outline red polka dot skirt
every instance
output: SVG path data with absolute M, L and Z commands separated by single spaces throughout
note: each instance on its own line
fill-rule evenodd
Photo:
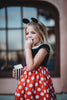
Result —
M 31 71 L 27 71 L 27 67 L 25 66 L 23 70 L 23 72 L 18 84 L 15 94 L 15 100 L 56 100 L 56 96 L 52 81 L 49 73 L 46 67 L 41 66 L 35 71 L 29 72 Z

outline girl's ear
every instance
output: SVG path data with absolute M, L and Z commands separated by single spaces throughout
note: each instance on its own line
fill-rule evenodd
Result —
M 28 19 L 24 18 L 22 20 L 23 23 L 28 24 L 30 21 Z
M 32 17 L 31 20 L 36 23 L 38 23 L 38 20 L 36 18 Z

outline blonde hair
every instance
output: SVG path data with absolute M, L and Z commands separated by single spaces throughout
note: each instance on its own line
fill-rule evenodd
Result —
M 43 23 L 39 22 L 40 26 L 41 25 L 43 29 L 43 34 L 44 40 L 46 37 L 46 44 L 48 44 L 50 48 L 50 53 L 49 60 L 51 58 L 54 52 L 51 46 L 48 42 L 48 34 L 47 29 L 45 25 Z M 45 41 L 44 42 L 45 44 Z
M 50 44 L 48 43 L 48 33 L 47 30 L 44 24 L 40 22 L 36 23 L 32 21 L 27 24 L 25 28 L 25 35 L 27 31 L 27 28 L 28 26 L 32 26 L 35 31 L 38 35 L 40 39 L 40 42 L 42 44 L 43 43 L 43 44 L 48 44 L 50 48 L 50 56 L 52 56 L 53 53 L 53 50 Z M 50 58 L 51 58 L 51 57 Z

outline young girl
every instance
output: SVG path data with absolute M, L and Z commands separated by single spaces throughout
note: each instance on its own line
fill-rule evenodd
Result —
M 38 22 L 35 18 L 30 18 L 33 20 L 30 22 L 26 19 L 23 20 L 24 23 L 27 23 L 25 30 L 25 41 L 26 39 L 25 45 L 26 61 L 26 65 L 23 69 L 23 72 L 17 87 L 15 94 L 15 100 L 55 100 L 56 98 L 56 97 L 52 81 L 49 73 L 47 67 L 46 69 L 46 65 L 50 54 L 51 49 L 50 51 L 50 46 L 48 45 L 47 38 L 47 32 L 45 27 L 42 23 Z

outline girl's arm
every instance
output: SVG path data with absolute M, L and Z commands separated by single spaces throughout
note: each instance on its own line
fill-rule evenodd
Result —
M 48 53 L 46 49 L 42 48 L 41 48 L 35 56 L 33 60 L 32 53 L 32 52 L 30 48 L 27 48 L 26 51 L 26 62 L 28 71 L 32 71 L 36 69 L 37 69 L 37 67 L 41 64 L 45 57 Z

